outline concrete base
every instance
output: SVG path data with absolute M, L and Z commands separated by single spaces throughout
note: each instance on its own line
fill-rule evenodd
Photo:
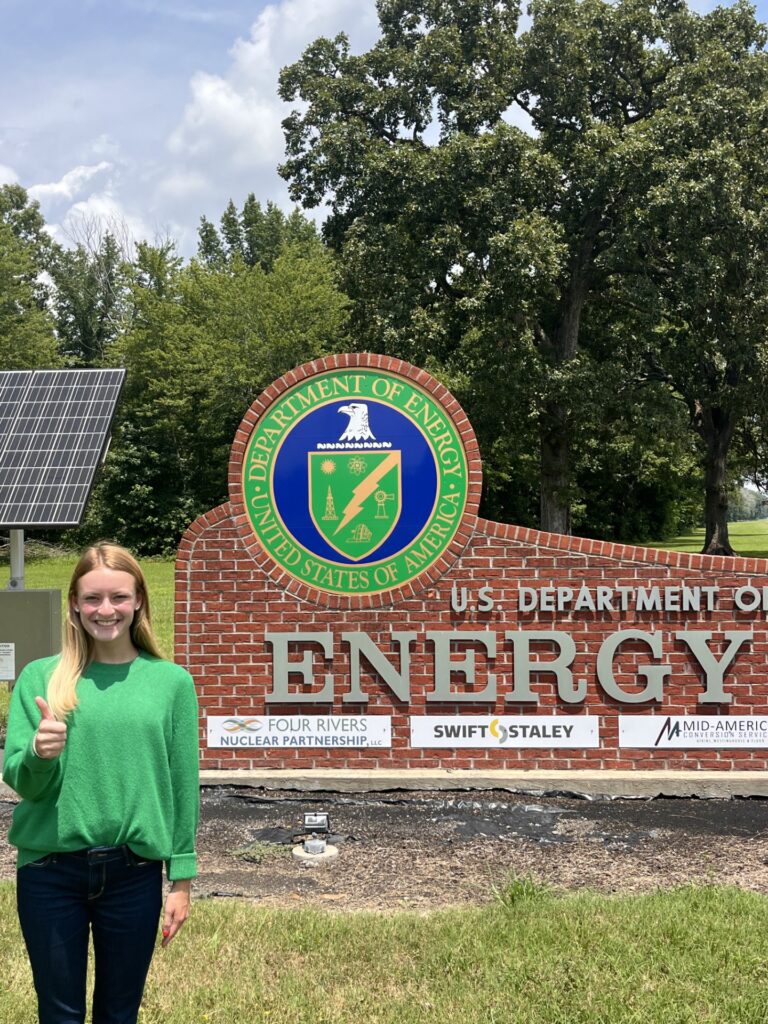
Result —
M 318 769 L 309 770 L 210 770 L 199 773 L 202 786 L 229 785 L 277 790 L 351 792 L 421 791 L 430 790 L 484 790 L 495 789 L 540 795 L 557 793 L 588 797 L 615 797 L 645 799 L 661 796 L 727 799 L 731 797 L 768 797 L 768 772 L 645 771 L 466 770 L 434 769 L 430 770 L 344 769 Z M 0 799 L 17 799 L 16 793 L 0 781 Z
M 294 847 L 292 853 L 293 857 L 302 863 L 309 867 L 318 867 L 336 859 L 339 853 L 338 847 L 328 844 L 324 852 L 317 854 L 311 854 L 306 852 L 302 846 Z
M 201 785 L 231 785 L 296 791 L 377 792 L 397 790 L 480 790 L 496 789 L 540 795 L 554 793 L 590 797 L 617 797 L 646 799 L 658 796 L 726 799 L 730 797 L 768 797 L 768 772 L 646 771 L 575 770 L 569 771 L 539 770 L 454 770 L 321 769 L 309 770 L 211 770 L 201 772 Z

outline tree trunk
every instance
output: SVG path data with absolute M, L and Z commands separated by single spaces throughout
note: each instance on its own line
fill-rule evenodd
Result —
M 554 403 L 545 407 L 542 419 L 540 444 L 541 464 L 541 482 L 540 503 L 541 525 L 542 530 L 553 533 L 570 534 L 571 530 L 570 501 L 570 447 L 568 438 L 567 419 L 561 406 Z
M 728 496 L 727 457 L 733 433 L 734 418 L 731 412 L 717 408 L 704 410 L 699 407 L 696 411 L 695 425 L 705 443 L 705 539 L 702 553 L 713 555 L 723 555 L 732 556 L 736 554 L 730 544 L 728 530 Z
M 541 529 L 547 532 L 569 534 L 571 530 L 570 504 L 571 500 L 570 417 L 563 403 L 555 399 L 545 403 L 542 412 L 540 432 L 540 507 Z M 562 298 L 559 321 L 551 338 L 541 334 L 539 341 L 542 353 L 549 365 L 557 367 L 573 359 L 577 356 L 581 315 L 588 295 L 588 278 L 597 230 L 597 216 L 591 213 L 585 233 L 573 261 L 567 289 Z

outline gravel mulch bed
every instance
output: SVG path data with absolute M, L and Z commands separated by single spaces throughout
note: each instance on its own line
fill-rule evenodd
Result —
M 322 906 L 350 910 L 430 909 L 487 903 L 510 876 L 530 876 L 559 890 L 588 889 L 605 893 L 643 892 L 690 883 L 735 885 L 746 889 L 768 892 L 768 801 L 753 799 L 709 800 L 677 799 L 633 800 L 588 800 L 559 795 L 526 795 L 503 792 L 401 792 L 354 794 L 289 792 L 223 786 L 203 788 L 199 849 L 200 874 L 194 889 L 197 898 L 220 897 L 248 899 L 267 906 Z M 291 848 L 300 841 L 302 811 L 328 810 L 340 855 L 333 862 L 307 867 L 292 856 Z M 0 879 L 14 878 L 14 852 L 5 839 L 14 803 L 0 799 Z

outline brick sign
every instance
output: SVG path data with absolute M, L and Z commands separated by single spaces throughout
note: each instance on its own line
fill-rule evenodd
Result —
M 181 541 L 176 570 L 176 651 L 198 682 L 205 768 L 656 768 L 765 769 L 768 764 L 768 564 L 763 561 L 682 554 L 556 535 L 478 519 L 482 464 L 470 422 L 450 393 L 424 371 L 385 356 L 354 354 L 329 357 L 297 368 L 271 385 L 246 413 L 233 443 L 229 477 L 230 501 L 194 521 Z

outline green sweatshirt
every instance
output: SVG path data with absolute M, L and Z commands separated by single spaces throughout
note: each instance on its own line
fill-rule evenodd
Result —
M 66 745 L 58 758 L 37 758 L 32 744 L 41 716 L 33 698 L 46 695 L 47 684 L 59 655 L 29 663 L 18 677 L 11 699 L 2 779 L 23 798 L 15 810 L 8 840 L 18 848 L 18 867 L 52 852 L 66 852 L 101 845 L 128 845 L 140 858 L 165 860 L 169 880 L 193 878 L 196 874 L 195 836 L 199 815 L 197 700 L 191 676 L 181 667 L 141 652 L 133 662 L 122 664 L 91 663 L 77 683 L 78 707 L 68 716 Z

